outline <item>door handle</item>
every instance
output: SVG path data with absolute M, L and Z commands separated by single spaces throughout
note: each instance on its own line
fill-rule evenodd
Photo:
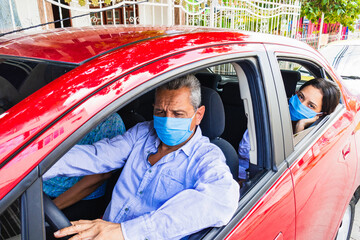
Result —
M 345 161 L 347 157 L 349 155 L 351 148 L 350 146 L 352 145 L 349 143 L 347 144 L 346 144 L 342 150 L 342 154 Z
M 278 232 L 280 233 L 273 239 L 276 240 L 283 240 L 284 239 L 283 236 L 282 232 Z

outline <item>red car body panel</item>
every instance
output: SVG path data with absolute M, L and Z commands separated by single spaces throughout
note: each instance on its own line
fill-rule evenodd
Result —
M 15 34 L 14 37 L 6 37 L 0 43 L 0 55 L 15 56 L 78 64 L 88 60 L 93 57 L 103 54 L 114 49 L 146 40 L 146 46 L 142 51 L 142 55 L 150 53 L 158 54 L 165 48 L 170 49 L 171 52 L 176 51 L 176 48 L 189 49 L 194 47 L 198 47 L 204 44 L 209 45 L 220 44 L 232 42 L 270 42 L 279 44 L 279 37 L 250 33 L 243 33 L 226 31 L 219 29 L 184 27 L 173 27 L 169 28 L 163 27 L 134 27 L 105 26 L 102 28 L 69 28 L 59 29 L 32 34 Z M 171 40 L 166 40 L 168 44 L 163 45 L 158 38 L 170 35 L 174 35 L 175 43 Z M 291 40 L 285 38 L 281 38 L 281 44 L 291 44 Z M 161 48 L 149 47 L 150 43 L 152 47 L 161 44 Z
M 295 204 L 292 179 L 291 176 L 290 171 L 286 171 L 283 175 L 264 196 L 251 210 L 242 220 L 231 233 L 227 236 L 226 240 L 257 239 L 275 239 L 279 234 L 285 239 L 295 239 Z M 264 226 L 272 226 L 265 228 L 259 228 L 257 224 L 264 224 Z
M 296 201 L 297 227 L 297 238 L 300 239 L 334 239 L 336 235 L 336 230 L 340 223 L 342 215 L 345 209 L 343 197 L 348 196 L 346 202 L 350 202 L 351 197 L 354 190 L 353 185 L 356 171 L 352 168 L 357 168 L 358 161 L 354 139 L 353 131 L 350 127 L 353 117 L 352 112 L 345 112 L 316 142 L 305 154 L 302 158 L 298 159 L 290 168 L 293 176 Z M 329 211 L 329 209 L 338 209 L 338 211 Z
M 317 56 L 317 60 L 327 66 L 326 61 L 311 48 L 289 39 L 258 34 L 204 30 L 161 28 L 147 28 L 139 32 L 123 28 L 110 27 L 103 29 L 61 30 L 35 36 L 22 36 L 10 39 L 0 43 L 0 56 L 21 57 L 63 62 L 74 64 L 83 64 L 45 86 L 2 115 L 0 119 L 1 128 L 0 133 L 0 200 L 9 192 L 50 153 L 83 124 L 105 107 L 134 88 L 157 76 L 190 63 L 218 56 L 246 52 L 251 52 L 264 47 L 261 43 L 288 45 L 309 53 L 308 56 Z M 355 115 L 360 108 L 359 99 L 351 98 L 343 88 L 345 109 L 343 115 L 298 159 L 284 173 L 246 215 L 225 239 L 332 239 L 336 235 L 334 231 L 340 223 L 332 219 L 339 219 L 345 208 L 343 197 L 349 198 L 360 182 L 358 150 L 360 154 L 359 114 Z M 326 209 L 340 209 L 333 215 L 328 215 Z M 343 174 L 338 176 L 334 171 L 340 169 Z M 64 37 L 57 43 L 59 34 Z M 322 175 L 325 169 L 329 169 L 326 175 Z M 340 178 L 346 174 L 348 179 Z M 174 35 L 167 36 L 168 32 Z

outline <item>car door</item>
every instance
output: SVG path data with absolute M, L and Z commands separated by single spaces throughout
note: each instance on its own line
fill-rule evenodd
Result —
M 335 236 L 345 210 L 353 194 L 353 186 L 357 163 L 352 124 L 355 114 L 347 109 L 345 100 L 343 97 L 335 111 L 331 115 L 327 116 L 315 126 L 308 129 L 306 134 L 297 141 L 297 136 L 285 135 L 284 141 L 293 142 L 293 146 L 290 146 L 287 150 L 287 156 L 286 160 L 289 164 L 294 185 L 296 204 L 296 239 L 333 239 Z M 314 55 L 300 49 L 296 49 L 288 47 L 271 46 L 267 46 L 274 71 L 274 75 L 278 85 L 283 85 L 279 67 L 279 61 L 286 61 L 304 66 L 316 77 L 328 78 L 321 63 L 321 59 Z M 283 108 L 283 121 L 289 122 L 286 116 L 289 116 L 288 108 Z M 284 131 L 293 132 L 291 127 Z M 279 101 L 287 102 L 284 98 Z M 307 76 L 299 82 L 306 80 Z M 327 80 L 335 82 L 332 78 Z
M 283 127 L 279 123 L 281 113 L 279 103 L 276 97 L 276 90 L 273 80 L 270 66 L 264 51 L 262 51 L 256 55 L 252 74 L 257 77 L 248 79 L 249 88 L 257 88 L 257 92 L 250 90 L 251 94 L 251 102 L 247 99 L 242 99 L 247 103 L 251 103 L 251 107 L 245 105 L 245 109 L 252 109 L 247 112 L 248 118 L 248 129 L 250 133 L 254 127 L 256 132 L 255 136 L 257 141 L 263 137 L 268 135 L 268 139 L 257 145 L 258 149 L 258 153 L 255 157 L 257 161 L 262 161 L 261 157 L 272 163 L 266 173 L 254 183 L 251 189 L 244 193 L 239 203 L 239 209 L 233 220 L 224 228 L 224 232 L 230 232 L 217 235 L 216 239 L 295 239 L 295 214 L 294 195 L 291 174 L 284 157 L 284 142 L 282 136 Z M 268 125 L 268 129 L 262 129 L 256 124 L 252 125 L 251 121 L 261 119 L 265 120 Z M 239 73 L 240 88 L 244 88 L 247 84 L 243 80 L 244 76 Z M 260 150 L 270 146 L 271 151 L 265 155 L 261 155 Z M 241 62 L 237 63 L 244 69 L 244 67 Z M 266 114 L 261 116 L 260 112 Z M 250 155 L 250 161 L 253 161 Z

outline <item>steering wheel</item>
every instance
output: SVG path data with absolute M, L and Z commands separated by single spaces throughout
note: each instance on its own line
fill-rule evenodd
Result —
M 43 195 L 43 199 L 45 218 L 46 222 L 56 231 L 63 228 L 70 226 L 71 226 L 71 224 L 67 217 L 64 214 L 53 202 L 44 192 Z

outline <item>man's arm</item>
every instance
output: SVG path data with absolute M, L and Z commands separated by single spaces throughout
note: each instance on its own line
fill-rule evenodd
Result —
M 121 223 L 123 234 L 126 239 L 178 239 L 196 232 L 208 227 L 218 227 L 227 224 L 233 215 L 238 206 L 239 194 L 239 186 L 233 178 L 228 168 L 225 163 L 224 157 L 220 158 L 218 154 L 212 152 L 206 155 L 207 160 L 198 162 L 206 162 L 196 167 L 196 181 L 193 189 L 186 189 L 176 195 L 167 201 L 157 210 L 134 219 Z
M 72 205 L 77 202 L 81 200 L 93 192 L 100 186 L 104 183 L 104 181 L 110 177 L 112 173 L 105 173 L 103 174 L 98 174 L 85 176 L 79 181 L 66 191 L 53 200 L 54 204 L 61 210 Z
M 82 176 L 109 172 L 115 169 L 119 169 L 123 166 L 131 151 L 136 141 L 139 137 L 143 136 L 149 132 L 148 124 L 150 124 L 146 122 L 145 123 L 139 124 L 129 130 L 122 135 L 119 135 L 111 139 L 103 139 L 91 145 L 76 145 L 71 149 L 48 170 L 43 176 L 43 181 L 58 176 L 67 176 L 69 177 Z
M 224 157 L 220 150 L 216 151 L 211 151 L 198 161 L 198 165 L 192 167 L 193 172 L 189 174 L 188 178 L 193 177 L 195 181 L 194 188 L 184 190 L 179 193 L 167 201 L 156 210 L 120 224 L 114 225 L 114 223 L 101 221 L 95 221 L 84 223 L 75 223 L 76 227 L 72 226 L 59 231 L 55 236 L 60 237 L 75 233 L 80 233 L 70 239 L 81 239 L 80 236 L 94 237 L 103 235 L 106 227 L 114 227 L 111 236 L 116 237 L 119 230 L 116 226 L 121 227 L 123 239 L 179 239 L 208 227 L 217 227 L 225 225 L 230 220 L 238 206 L 239 194 L 239 186 L 233 179 L 228 167 L 226 166 Z

